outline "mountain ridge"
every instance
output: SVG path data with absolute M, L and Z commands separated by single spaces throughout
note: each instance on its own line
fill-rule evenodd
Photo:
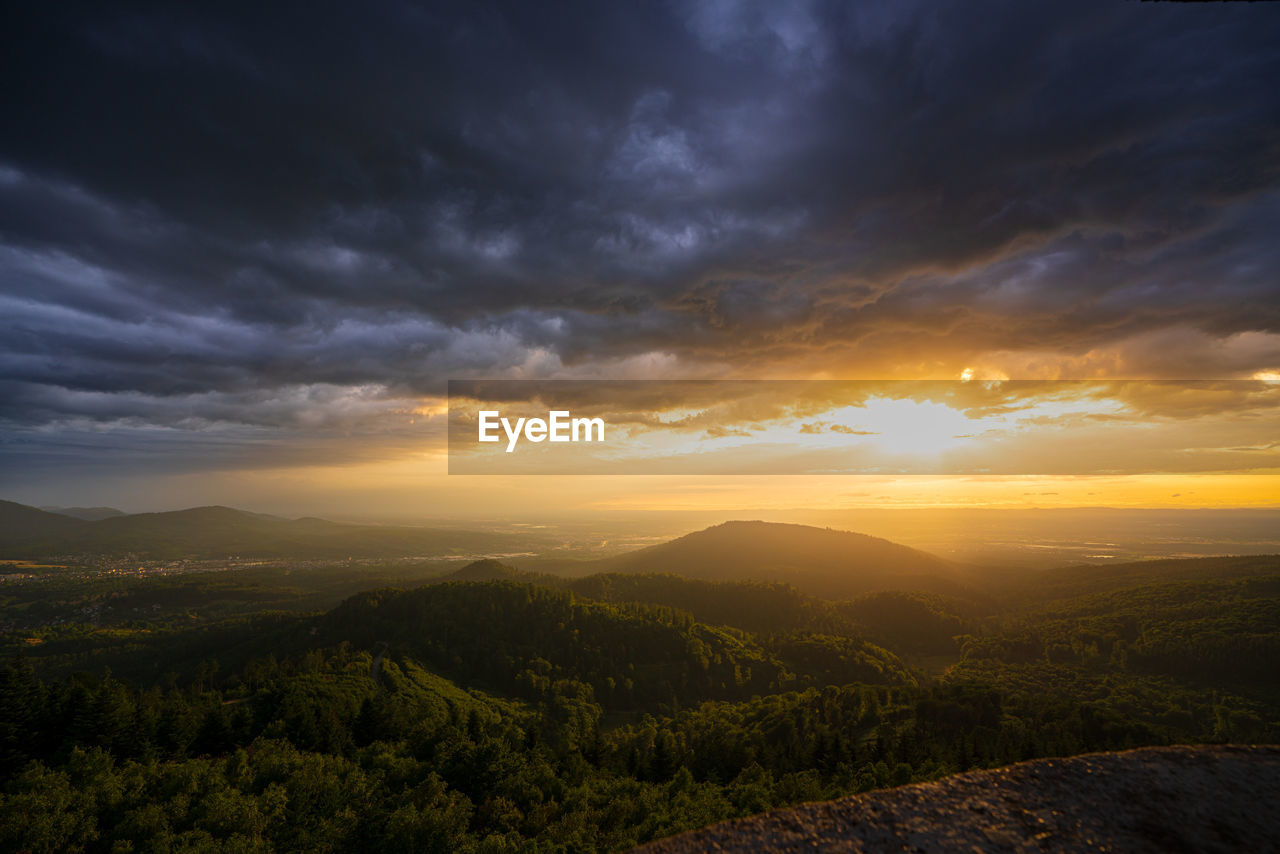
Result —
M 83 520 L 8 501 L 0 501 L 0 557 L 19 558 L 74 554 L 120 555 L 133 554 L 159 559 L 245 557 L 343 560 L 348 557 L 397 557 L 430 554 L 469 554 L 516 551 L 546 544 L 545 538 L 529 535 L 446 529 L 359 525 L 306 517 L 291 520 L 219 505 Z
M 120 516 L 130 515 L 114 507 L 101 506 L 89 507 L 76 506 L 72 507 L 50 506 L 44 506 L 37 508 L 47 512 L 68 516 L 86 521 L 93 521 Z

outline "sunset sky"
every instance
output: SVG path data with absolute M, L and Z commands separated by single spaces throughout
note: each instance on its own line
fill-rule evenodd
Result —
M 993 506 L 1280 506 L 1276 393 L 1280 367 L 1280 5 L 1248 3 L 714 3 L 355 3 L 259 4 L 29 3 L 6 10 L 0 65 L 10 93 L 0 132 L 0 497 L 32 504 L 106 504 L 139 511 L 219 502 L 274 513 L 449 518 L 682 509 L 970 505 Z M 1093 442 L 1082 427 L 1039 464 L 985 476 L 810 476 L 478 477 L 446 474 L 446 381 L 464 379 L 701 379 L 993 381 L 1091 379 L 1236 381 L 1225 395 L 1158 383 L 1107 412 L 1169 441 Z M 975 411 L 919 401 L 850 413 L 798 412 L 796 435 L 894 434 L 897 452 L 946 451 Z M 718 414 L 685 443 L 777 438 L 763 417 Z M 1155 458 L 1156 448 L 1225 450 L 1208 466 Z

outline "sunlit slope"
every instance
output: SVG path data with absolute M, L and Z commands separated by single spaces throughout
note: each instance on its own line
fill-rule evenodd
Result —
M 859 639 L 806 632 L 762 640 L 738 629 L 708 625 L 672 608 L 633 603 L 614 604 L 581 600 L 569 592 L 535 585 L 502 582 L 433 584 L 413 590 L 380 590 L 357 595 L 316 621 L 312 643 L 347 642 L 366 649 L 385 643 L 393 654 L 411 656 L 458 681 L 501 693 L 527 696 L 538 686 L 569 678 L 590 685 L 597 700 L 607 709 L 653 708 L 656 704 L 687 703 L 711 699 L 731 699 L 816 685 L 862 682 L 872 684 L 908 684 L 915 679 L 892 653 Z

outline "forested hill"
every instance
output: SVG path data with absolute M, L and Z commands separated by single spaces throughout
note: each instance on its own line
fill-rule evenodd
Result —
M 528 696 L 532 685 L 570 678 L 588 684 L 605 710 L 673 708 L 712 699 L 731 699 L 827 684 L 914 684 L 915 678 L 893 654 L 852 635 L 831 635 L 803 630 L 760 639 L 733 627 L 707 625 L 674 608 L 638 603 L 608 603 L 579 599 L 570 592 L 530 584 L 499 582 L 430 585 L 410 591 L 384 590 L 356 595 L 316 622 L 318 643 L 350 642 L 363 649 L 385 644 L 395 653 L 411 656 L 450 676 L 499 693 Z
M 580 564 L 578 574 L 608 573 L 666 573 L 706 580 L 748 580 L 783 581 L 812 594 L 840 598 L 880 590 L 914 590 L 953 594 L 968 592 L 957 566 L 928 553 L 865 534 L 802 525 L 749 521 L 728 522 L 663 543 L 611 558 Z
M 7 501 L 0 501 L 0 543 L 4 543 L 4 555 L 23 556 L 24 544 L 44 540 L 58 542 L 60 538 L 82 530 L 88 523 L 84 520 Z

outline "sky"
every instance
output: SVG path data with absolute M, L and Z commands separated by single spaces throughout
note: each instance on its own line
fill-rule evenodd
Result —
M 1270 4 L 1022 3 L 714 3 L 98 3 L 20 4 L 6 10 L 0 63 L 10 94 L 0 130 L 0 496 L 33 504 L 109 504 L 137 510 L 220 502 L 275 512 L 377 512 L 441 516 L 562 508 L 672 506 L 672 490 L 756 508 L 766 492 L 789 507 L 862 491 L 856 479 L 802 481 L 501 480 L 444 474 L 447 379 L 1203 379 L 1280 380 L 1280 7 Z M 1193 490 L 1164 470 L 1138 474 L 1098 498 L 1085 479 L 1063 503 L 1276 505 L 1277 480 L 1227 467 Z M 885 487 L 905 501 L 996 501 L 964 479 L 931 486 L 910 479 Z M 1028 484 L 1016 480 L 997 501 L 1024 503 Z

